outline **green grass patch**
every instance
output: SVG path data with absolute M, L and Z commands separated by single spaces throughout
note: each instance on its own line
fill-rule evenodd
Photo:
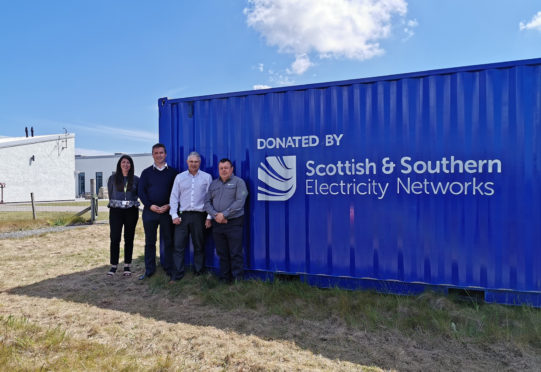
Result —
M 72 225 L 81 224 L 89 222 L 89 218 L 86 218 L 82 216 L 77 216 L 69 215 L 67 216 L 63 216 L 48 220 L 49 225 L 54 226 L 61 226 Z
M 124 370 L 137 369 L 133 356 L 129 355 L 128 351 L 124 349 L 111 350 L 110 346 L 86 340 L 80 340 L 72 338 L 61 327 L 45 328 L 33 324 L 23 317 L 0 316 L 0 365 L 5 371 L 26 370 L 51 370 L 60 371 L 83 370 Z
M 271 281 L 249 280 L 230 285 L 222 284 L 212 275 L 197 277 L 187 274 L 185 278 L 173 286 L 167 284 L 167 278 L 163 273 L 159 273 L 149 282 L 154 292 L 165 291 L 172 296 L 191 296 L 197 299 L 203 304 L 230 310 L 241 308 L 250 309 L 270 315 L 274 315 L 319 321 L 332 318 L 351 328 L 362 330 L 395 329 L 407 336 L 437 336 L 478 343 L 511 342 L 530 346 L 541 349 L 541 310 L 526 306 L 515 307 L 464 301 L 455 297 L 426 292 L 417 296 L 403 296 L 377 293 L 369 291 L 352 291 L 335 288 L 325 289 L 314 287 L 299 281 Z
M 45 227 L 74 225 L 88 223 L 90 219 L 90 212 L 86 213 L 81 216 L 75 216 L 75 213 L 71 212 L 37 212 L 35 221 L 33 218 L 32 212 L 0 212 L 0 233 L 6 232 L 37 229 Z M 100 213 L 97 219 L 108 219 L 108 213 Z

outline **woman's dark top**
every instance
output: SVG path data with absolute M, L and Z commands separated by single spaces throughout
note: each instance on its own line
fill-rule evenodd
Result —
M 118 190 L 115 184 L 115 173 L 109 177 L 108 182 L 109 203 L 108 206 L 110 208 L 118 208 L 125 209 L 133 207 L 139 207 L 140 203 L 139 203 L 137 194 L 139 179 L 137 176 L 134 176 L 132 185 L 131 189 L 127 190 L 127 184 L 128 182 L 127 177 L 124 177 L 124 187 L 120 190 Z

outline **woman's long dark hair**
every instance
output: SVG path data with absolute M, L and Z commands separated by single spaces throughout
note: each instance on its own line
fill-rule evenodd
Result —
M 130 163 L 130 167 L 127 178 L 128 180 L 127 190 L 131 190 L 133 186 L 134 172 L 134 163 L 132 159 L 129 155 L 122 155 L 118 161 L 115 174 L 115 184 L 117 191 L 124 191 L 124 178 L 121 167 L 121 163 L 123 159 L 127 159 Z

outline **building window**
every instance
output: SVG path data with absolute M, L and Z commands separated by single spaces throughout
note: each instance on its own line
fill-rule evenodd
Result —
M 85 174 L 84 172 L 80 172 L 78 175 L 78 185 L 79 197 L 83 196 L 85 192 Z
M 99 190 L 103 185 L 103 172 L 96 172 L 96 194 L 100 193 L 99 192 Z

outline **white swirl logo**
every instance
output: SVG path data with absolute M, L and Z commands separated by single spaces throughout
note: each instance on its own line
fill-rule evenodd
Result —
M 257 199 L 263 201 L 284 201 L 290 199 L 296 191 L 296 156 L 268 156 L 264 164 L 263 161 L 258 168 L 258 178 L 265 186 L 258 186 L 258 195 Z

